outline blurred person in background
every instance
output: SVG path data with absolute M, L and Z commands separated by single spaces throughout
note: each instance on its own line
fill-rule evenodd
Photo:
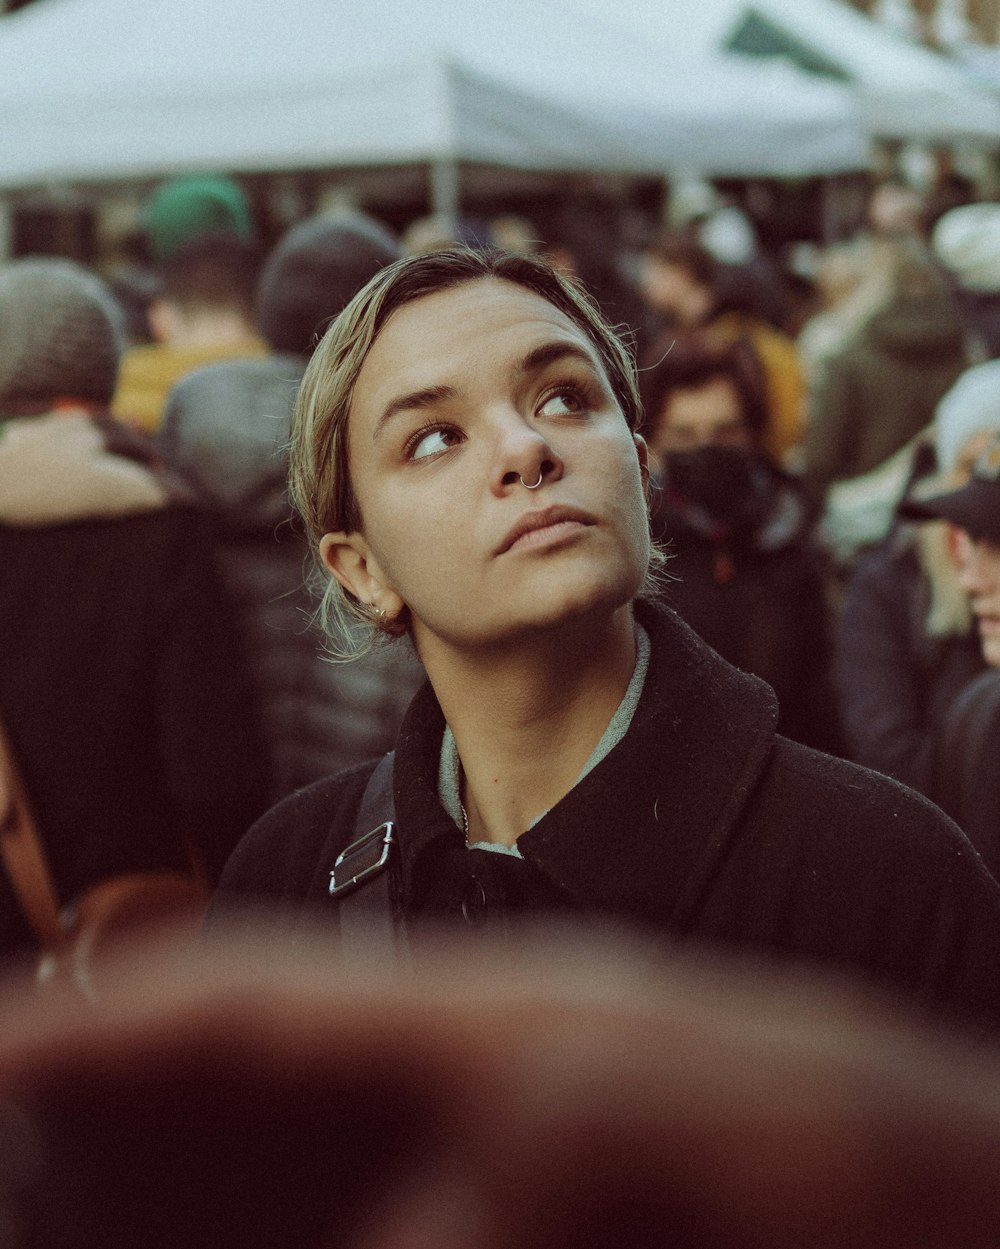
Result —
M 645 302 L 661 320 L 661 330 L 642 357 L 645 365 L 655 364 L 670 348 L 674 341 L 682 342 L 685 336 L 697 334 L 722 344 L 746 342 L 758 366 L 766 405 L 766 420 L 760 443 L 776 463 L 782 463 L 801 439 L 803 428 L 804 382 L 794 343 L 738 296 L 752 291 L 727 290 L 719 263 L 707 248 L 684 235 L 669 233 L 656 238 L 641 255 L 640 286 Z
M 761 445 L 767 412 L 753 363 L 742 344 L 721 347 L 689 338 L 675 347 L 661 362 L 641 374 L 640 386 L 645 414 L 644 430 L 657 484 L 652 517 L 653 536 L 671 555 L 663 597 L 698 634 L 731 663 L 766 680 L 779 696 L 779 732 L 808 745 L 836 752 L 840 746 L 830 674 L 830 626 L 825 583 L 826 565 L 815 537 L 816 510 L 796 478 L 776 466 Z
M 493 246 L 494 240 L 491 223 L 485 219 L 469 217 L 451 217 L 445 214 L 434 213 L 412 220 L 403 233 L 400 243 L 401 253 L 405 255 L 420 255 L 458 245 L 478 248 Z
M 239 907 L 280 909 L 279 923 L 293 930 L 313 915 L 374 956 L 429 926 L 444 926 L 464 949 L 474 950 L 480 937 L 515 933 L 530 919 L 577 916 L 601 929 L 645 929 L 654 940 L 828 969 L 888 988 L 918 1009 L 994 1033 L 999 1026 L 1000 890 L 955 826 L 926 800 L 894 782 L 777 735 L 778 702 L 767 684 L 725 662 L 661 602 L 650 578 L 663 556 L 651 543 L 646 494 L 649 466 L 633 359 L 580 289 L 537 258 L 459 249 L 400 261 L 376 275 L 334 322 L 307 365 L 292 421 L 290 489 L 329 579 L 325 608 L 332 639 L 346 645 L 336 622 L 367 626 L 368 636 L 411 640 L 429 677 L 408 708 L 392 757 L 319 782 L 285 799 L 254 827 L 228 863 L 216 900 L 217 916 Z
M 154 342 L 133 346 L 125 352 L 112 408 L 118 419 L 152 433 L 159 427 L 168 391 L 182 376 L 208 363 L 237 358 L 259 357 L 266 353 L 266 345 L 259 335 L 254 314 L 254 294 L 259 262 L 256 247 L 231 234 L 206 234 L 181 244 L 161 265 L 157 292 L 146 311 Z
M 668 209 L 670 229 L 679 237 L 686 237 L 705 248 L 717 262 L 722 303 L 729 305 L 730 293 L 742 309 L 750 311 L 776 329 L 785 330 L 792 312 L 788 279 L 774 257 L 760 244 L 758 228 L 749 213 L 728 193 L 710 181 L 694 178 L 670 182 Z
M 927 262 L 926 243 L 923 236 L 924 202 L 916 191 L 892 180 L 876 185 L 866 206 L 864 227 L 848 240 L 825 248 L 816 261 L 816 286 L 821 308 L 803 326 L 796 341 L 806 374 L 809 395 L 807 412 L 811 412 L 826 387 L 829 366 L 857 342 L 871 318 L 892 302 L 901 252 L 915 254 Z
M 829 361 L 820 386 L 811 394 L 804 448 L 804 478 L 820 503 L 825 503 L 830 485 L 861 478 L 882 466 L 931 423 L 938 402 L 970 362 L 963 323 L 947 286 L 918 231 L 920 199 L 912 194 L 890 185 L 878 189 L 868 212 L 876 229 L 872 282 L 881 295 L 872 314 L 860 327 L 840 355 Z
M 462 219 L 455 223 L 436 214 L 415 220 L 407 229 L 402 240 L 403 255 L 427 254 L 453 245 L 481 248 L 494 247 L 517 254 L 540 255 L 559 272 L 572 276 L 581 283 L 601 309 L 606 319 L 634 344 L 645 341 L 653 329 L 650 315 L 615 243 L 613 228 L 590 209 L 561 204 L 547 210 L 539 204 L 535 220 L 503 215 L 488 220 Z
M 978 203 L 955 208 L 943 215 L 935 226 L 931 238 L 934 255 L 951 280 L 952 288 L 970 340 L 970 353 L 975 361 L 1000 357 L 1000 203 Z
M 876 263 L 869 240 L 857 238 L 822 249 L 817 258 L 815 282 L 820 307 L 804 323 L 796 341 L 805 376 L 810 406 L 824 389 L 830 365 L 852 345 L 867 323 L 887 300 L 889 293 L 889 273 L 885 264 Z
M 126 448 L 123 432 L 108 415 L 121 351 L 121 314 L 101 280 L 69 261 L 30 258 L 0 267 L 0 716 L 51 863 L 60 903 L 100 880 L 122 872 L 187 868 L 190 848 L 214 879 L 233 845 L 263 807 L 269 788 L 249 674 L 228 601 L 211 556 L 206 523 L 169 479 L 151 469 L 138 437 Z M 29 946 L 29 931 L 5 876 L 0 876 L 0 949 L 5 955 Z
M 154 337 L 149 322 L 148 312 L 160 285 L 160 268 L 184 244 L 207 234 L 226 234 L 251 245 L 256 239 L 250 202 L 239 183 L 227 176 L 196 174 L 167 179 L 153 190 L 142 207 L 138 228 L 117 242 L 118 259 L 104 272 L 114 294 L 125 310 L 127 343 L 131 346 L 152 342 Z
M 606 319 L 637 353 L 652 331 L 652 320 L 634 278 L 629 272 L 617 240 L 618 229 L 613 222 L 602 219 L 598 212 L 571 205 L 561 205 L 547 214 L 539 214 L 543 237 L 539 252 L 555 269 L 578 280 L 595 301 Z
M 963 686 L 934 725 L 935 734 L 932 797 L 959 822 L 994 874 L 1000 878 L 1000 435 L 994 435 L 975 461 L 964 485 L 957 489 L 930 494 L 906 502 L 903 511 L 912 518 L 946 523 L 952 542 L 962 590 L 968 597 L 968 607 L 975 625 L 975 639 L 986 670 Z M 1000 362 L 993 362 L 994 375 Z
M 537 227 L 528 218 L 515 214 L 506 213 L 491 218 L 489 222 L 490 231 L 495 245 L 502 250 L 524 255 L 538 254 L 540 246 Z
M 851 574 L 839 613 L 835 649 L 835 680 L 848 753 L 858 762 L 894 777 L 933 798 L 935 792 L 933 758 L 935 733 L 960 690 L 982 669 L 983 661 L 973 631 L 968 599 L 961 586 L 952 542 L 945 523 L 908 524 L 903 523 L 897 523 L 889 537 L 860 558 Z M 933 430 L 933 469 L 924 475 L 924 489 L 956 488 L 966 481 L 976 458 L 1000 427 L 1000 362 L 990 362 L 967 371 L 937 405 Z
M 401 651 L 374 655 L 353 665 L 333 664 L 320 655 L 320 640 L 309 624 L 314 605 L 304 581 L 308 549 L 287 499 L 287 446 L 292 403 L 306 363 L 326 324 L 379 269 L 399 256 L 398 244 L 380 224 L 357 213 L 313 217 L 292 228 L 269 255 L 258 282 L 256 315 L 271 352 L 266 357 L 213 364 L 189 374 L 171 391 L 157 444 L 166 462 L 183 476 L 215 522 L 220 565 L 234 600 L 259 692 L 265 737 L 273 762 L 273 800 L 338 769 L 354 766 L 391 748 L 404 711 L 420 679 L 419 664 Z

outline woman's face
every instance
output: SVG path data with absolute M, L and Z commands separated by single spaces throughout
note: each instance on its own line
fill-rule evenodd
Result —
M 361 533 L 326 535 L 320 549 L 329 568 L 358 598 L 394 618 L 407 606 L 418 651 L 435 642 L 462 650 L 500 645 L 589 613 L 610 615 L 633 599 L 645 577 L 649 552 L 643 485 L 646 446 L 628 428 L 593 346 L 571 320 L 544 299 L 513 283 L 486 277 L 420 298 L 392 314 L 373 345 L 357 379 L 348 424 L 348 460 L 362 519 Z

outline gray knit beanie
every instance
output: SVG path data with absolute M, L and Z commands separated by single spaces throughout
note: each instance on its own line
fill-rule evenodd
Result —
M 124 344 L 122 312 L 107 287 L 97 276 L 70 260 L 41 257 L 13 261 L 0 267 L 0 412 L 15 413 L 62 397 L 107 406 L 115 390 L 119 360 Z
M 274 351 L 309 357 L 328 324 L 379 270 L 400 257 L 399 245 L 392 235 L 379 221 L 358 212 L 342 212 L 308 218 L 294 227 L 278 242 L 265 264 L 257 288 L 257 315 L 261 331 Z

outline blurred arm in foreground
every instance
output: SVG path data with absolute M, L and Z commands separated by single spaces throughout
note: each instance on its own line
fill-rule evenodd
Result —
M 474 968 L 466 950 L 419 946 L 409 973 L 338 967 L 335 947 L 263 941 L 230 932 L 199 967 L 148 950 L 124 968 L 117 992 L 98 1008 L 54 1001 L 7 1008 L 0 1050 L 0 1220 L 5 1246 L 120 1247 L 343 1246 L 353 1249 L 558 1249 L 607 1245 L 871 1249 L 993 1246 L 1000 1219 L 1000 1054 L 975 1051 L 958 1038 L 920 1031 L 882 1002 L 811 981 L 776 981 L 757 966 L 655 960 L 643 949 L 598 947 L 570 934 L 536 933 L 517 958 L 485 944 Z

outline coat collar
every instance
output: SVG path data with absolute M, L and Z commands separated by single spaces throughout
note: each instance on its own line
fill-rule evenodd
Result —
M 776 700 L 768 685 L 728 665 L 668 609 L 638 604 L 637 611 L 653 642 L 649 673 L 632 723 L 621 743 L 517 842 L 523 857 L 584 909 L 620 910 L 639 920 L 663 916 L 665 907 L 678 916 L 695 904 L 721 856 L 772 748 L 778 711 Z M 434 866 L 435 851 L 461 844 L 461 835 L 437 799 L 437 771 L 444 720 L 431 688 L 425 685 L 408 712 L 397 747 L 394 791 L 400 829 L 404 879 L 415 882 Z

